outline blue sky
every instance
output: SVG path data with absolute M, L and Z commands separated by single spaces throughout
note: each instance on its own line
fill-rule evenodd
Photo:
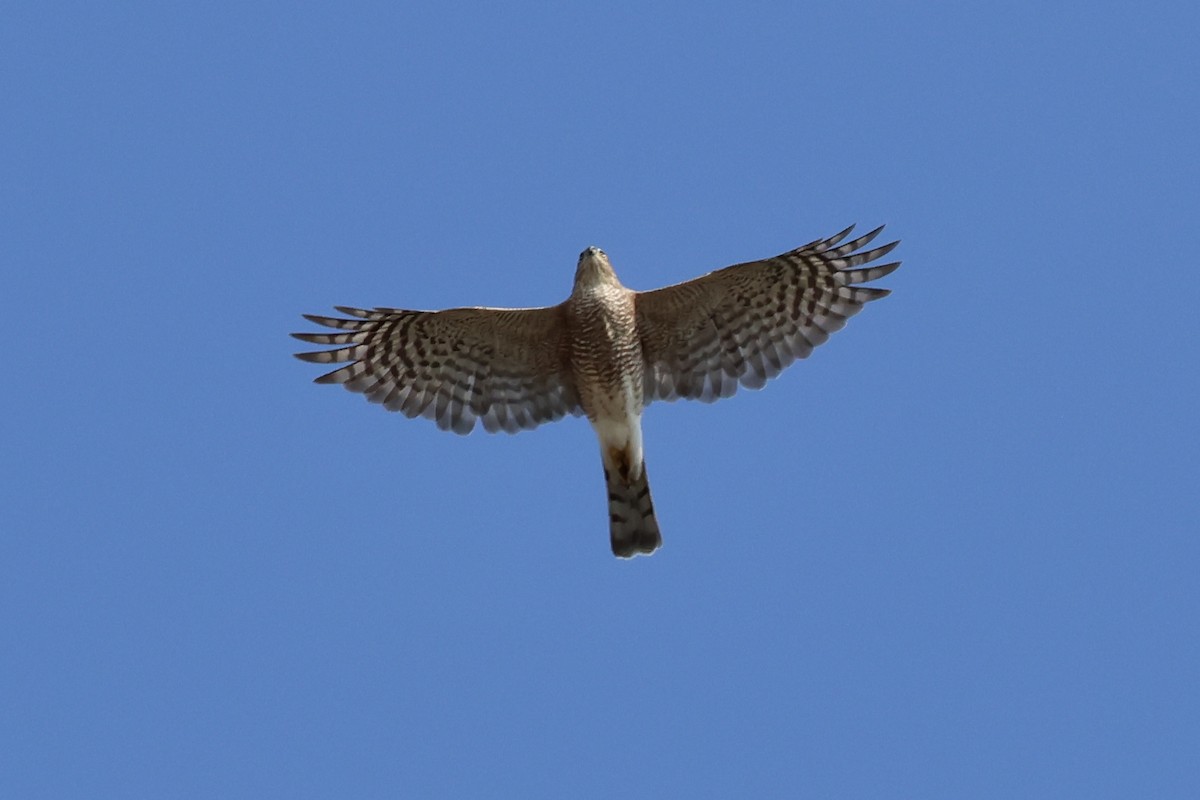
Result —
M 936 4 L 547 4 L 255 3 L 10 4 L 0 36 L 3 329 L 9 344 L 3 423 L 0 585 L 0 795 L 7 797 L 1194 797 L 1200 786 L 1200 589 L 1196 233 L 1200 114 L 1194 5 Z M 517 435 L 455 437 L 322 385 L 286 335 L 331 306 L 551 305 L 565 298 L 582 247 L 604 246 L 627 286 L 650 289 L 831 234 L 852 222 L 887 225 L 905 265 L 882 283 L 895 291 L 765 388 L 714 404 L 654 404 L 645 416 L 647 458 L 666 546 L 652 558 L 620 563 L 609 554 L 604 488 L 594 433 L 578 418 Z

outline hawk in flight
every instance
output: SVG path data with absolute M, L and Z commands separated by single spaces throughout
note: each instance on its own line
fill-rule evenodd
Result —
M 570 296 L 556 307 L 515 309 L 473 307 L 434 311 L 337 307 L 347 318 L 304 315 L 310 321 L 341 333 L 295 333 L 295 339 L 335 348 L 296 354 L 302 361 L 345 365 L 316 379 L 317 383 L 339 384 L 407 417 L 423 416 L 458 434 L 468 434 L 479 420 L 485 430 L 514 432 L 571 415 L 586 415 L 598 436 L 607 487 L 612 552 L 622 558 L 652 553 L 662 544 L 644 462 L 641 417 L 644 406 L 654 400 L 696 399 L 706 402 L 733 395 L 739 385 L 756 390 L 798 358 L 805 358 L 868 302 L 887 296 L 888 290 L 860 285 L 889 275 L 900 262 L 865 266 L 889 253 L 899 242 L 865 250 L 883 227 L 846 242 L 854 227 L 772 258 L 734 265 L 686 282 L 640 293 L 621 285 L 604 251 L 591 246 L 580 255 Z

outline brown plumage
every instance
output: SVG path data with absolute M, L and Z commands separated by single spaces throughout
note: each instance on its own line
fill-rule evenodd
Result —
M 603 251 L 592 247 L 581 254 L 571 297 L 558 306 L 526 309 L 462 308 L 437 311 L 336 307 L 349 319 L 305 315 L 310 321 L 344 332 L 292 334 L 300 340 L 336 348 L 296 355 L 314 363 L 346 363 L 315 380 L 321 383 L 339 383 L 390 410 L 434 420 L 439 427 L 466 434 L 480 421 L 486 431 L 519 431 L 569 415 L 586 414 L 598 434 L 608 490 L 612 551 L 622 557 L 652 552 L 662 544 L 645 470 L 640 419 L 645 404 L 654 400 L 697 399 L 707 402 L 732 395 L 740 385 L 756 389 L 797 359 L 806 357 L 868 302 L 888 295 L 887 290 L 857 285 L 890 275 L 900 262 L 865 266 L 890 252 L 898 242 L 861 252 L 883 228 L 843 244 L 854 227 L 772 258 L 735 265 L 680 284 L 646 292 L 634 292 L 621 285 Z

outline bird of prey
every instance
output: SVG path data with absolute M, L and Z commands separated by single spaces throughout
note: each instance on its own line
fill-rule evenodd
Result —
M 392 411 L 433 420 L 440 428 L 466 435 L 480 422 L 486 431 L 516 432 L 571 415 L 586 415 L 598 436 L 607 488 L 612 553 L 623 558 L 652 553 L 662 545 L 644 462 L 641 418 L 644 407 L 653 400 L 697 399 L 707 403 L 733 394 L 739 385 L 756 390 L 798 358 L 805 358 L 868 302 L 888 295 L 888 290 L 860 285 L 889 275 L 900 262 L 864 266 L 888 254 L 899 242 L 865 250 L 883 227 L 846 242 L 854 227 L 771 258 L 732 265 L 686 282 L 646 292 L 631 291 L 620 283 L 604 250 L 590 246 L 579 255 L 572 292 L 564 302 L 550 307 L 513 309 L 476 307 L 431 311 L 336 306 L 349 319 L 305 314 L 307 320 L 342 332 L 291 334 L 299 340 L 336 348 L 295 354 L 303 361 L 346 364 L 315 379 L 317 383 L 339 384 Z

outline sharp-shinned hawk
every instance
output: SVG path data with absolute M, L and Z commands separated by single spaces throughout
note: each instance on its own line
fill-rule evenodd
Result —
M 889 253 L 898 242 L 863 251 L 883 227 L 845 243 L 853 227 L 772 258 L 734 265 L 686 282 L 639 293 L 622 286 L 603 250 L 591 246 L 580 255 L 570 297 L 554 307 L 515 309 L 473 307 L 434 311 L 337 307 L 348 319 L 304 314 L 308 320 L 344 333 L 293 333 L 298 340 L 337 348 L 296 355 L 314 363 L 349 363 L 316 379 L 318 383 L 339 383 L 394 412 L 433 419 L 440 428 L 466 435 L 480 420 L 485 430 L 514 432 L 571 415 L 586 414 L 598 436 L 607 486 L 612 552 L 620 558 L 652 553 L 662 544 L 644 465 L 641 419 L 644 406 L 653 400 L 698 399 L 707 403 L 734 394 L 739 384 L 755 390 L 798 358 L 805 358 L 868 302 L 888 295 L 888 290 L 858 285 L 890 275 L 900 262 L 863 266 Z

